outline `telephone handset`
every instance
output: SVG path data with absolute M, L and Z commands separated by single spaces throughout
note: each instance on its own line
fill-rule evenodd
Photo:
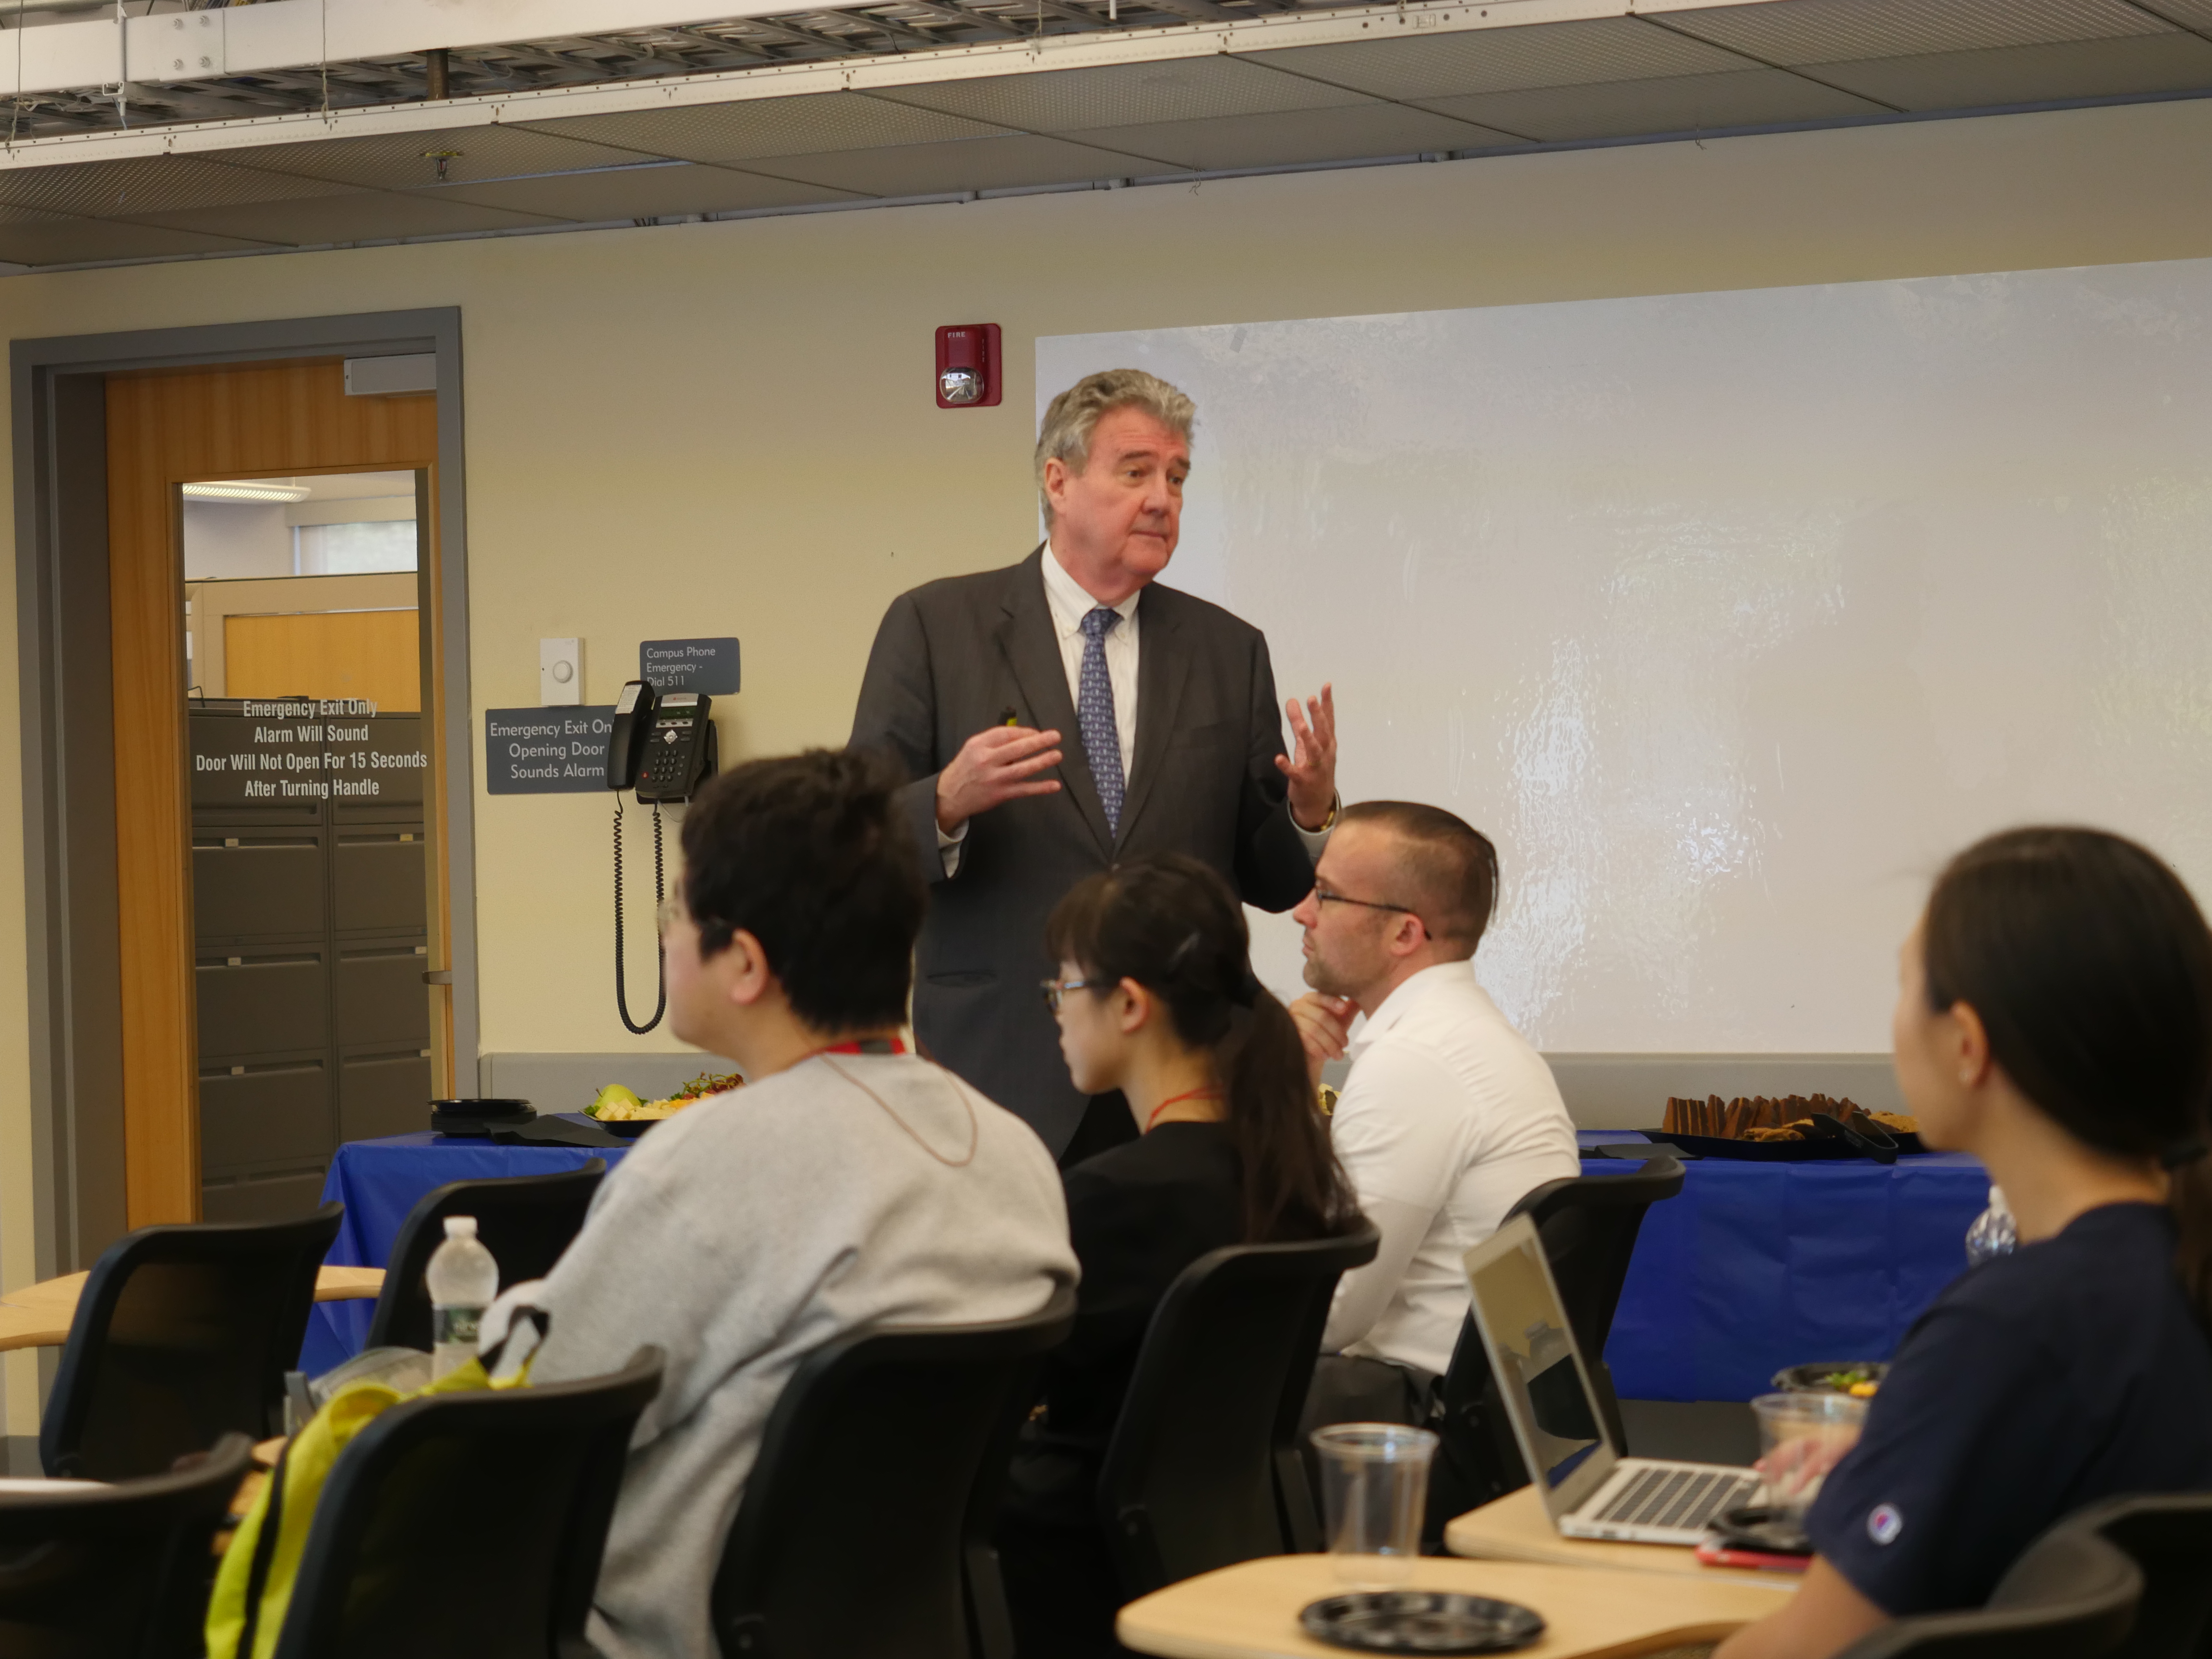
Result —
M 665 899 L 665 862 L 660 803 L 688 801 L 718 769 L 718 740 L 709 716 L 711 698 L 697 692 L 672 692 L 657 696 L 648 681 L 627 682 L 617 704 L 610 737 L 606 772 L 608 786 L 617 793 L 614 836 L 616 975 L 618 1012 L 627 1030 L 641 1036 L 656 1028 L 665 1013 L 666 1000 L 665 954 L 659 958 L 659 996 L 652 1018 L 641 1025 L 628 1010 L 624 980 L 622 789 L 635 788 L 638 801 L 653 805 L 656 907 Z

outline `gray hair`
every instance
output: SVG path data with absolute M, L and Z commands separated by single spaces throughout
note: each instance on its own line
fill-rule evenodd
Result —
M 1047 460 L 1057 459 L 1078 474 L 1087 468 L 1091 442 L 1098 420 L 1113 410 L 1134 407 L 1190 442 L 1195 417 L 1195 404 L 1188 396 L 1162 379 L 1140 369 L 1123 368 L 1091 374 L 1054 398 L 1045 413 L 1034 456 L 1035 475 L 1047 523 L 1050 524 L 1054 512 L 1043 491 Z

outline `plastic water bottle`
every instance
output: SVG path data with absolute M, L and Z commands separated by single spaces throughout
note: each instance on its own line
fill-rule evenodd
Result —
M 446 1238 L 432 1256 L 425 1276 L 434 1310 L 433 1380 L 447 1376 L 477 1356 L 480 1319 L 498 1294 L 499 1268 L 489 1250 L 477 1239 L 476 1218 L 453 1215 L 444 1219 Z
M 2000 1188 L 1993 1184 L 1990 1187 L 1988 1206 L 1971 1226 L 1966 1237 L 1966 1249 L 1969 1267 L 1978 1266 L 1996 1257 L 2013 1253 L 2017 1243 L 2016 1224 Z

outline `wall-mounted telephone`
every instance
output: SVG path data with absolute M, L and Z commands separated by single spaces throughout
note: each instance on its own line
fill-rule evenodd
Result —
M 718 740 L 709 717 L 712 699 L 702 693 L 672 692 L 657 696 L 648 681 L 636 680 L 626 684 L 616 707 L 610 738 L 606 775 L 609 787 L 617 792 L 614 836 L 616 980 L 618 1012 L 627 1030 L 640 1036 L 655 1029 L 665 1014 L 666 998 L 665 956 L 659 957 L 659 998 L 652 1017 L 641 1024 L 634 1020 L 627 1006 L 623 954 L 623 812 L 620 791 L 635 788 L 638 801 L 653 805 L 656 910 L 665 897 L 665 860 L 660 803 L 688 801 L 718 769 Z

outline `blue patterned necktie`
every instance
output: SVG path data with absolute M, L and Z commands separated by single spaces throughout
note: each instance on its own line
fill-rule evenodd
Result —
M 1104 635 L 1122 620 L 1118 611 L 1101 605 L 1087 612 L 1079 623 L 1085 639 L 1079 674 L 1078 707 L 1079 730 L 1111 836 L 1118 836 L 1118 822 L 1123 801 L 1124 780 L 1112 682 L 1104 654 Z

